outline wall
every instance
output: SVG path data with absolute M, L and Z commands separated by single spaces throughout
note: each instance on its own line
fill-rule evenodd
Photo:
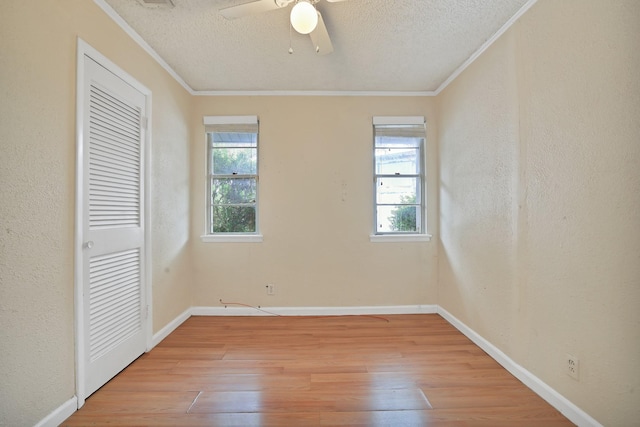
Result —
M 439 132 L 441 179 L 441 243 L 439 263 L 439 304 L 604 425 L 617 426 L 637 425 L 640 414 L 637 395 L 640 385 L 640 173 L 640 96 L 638 35 L 640 27 L 640 3 L 635 1 L 577 0 L 540 0 L 496 43 L 440 95 Z M 568 352 L 580 359 L 580 381 L 576 381 L 565 374 L 565 356 Z
M 372 181 L 372 115 L 425 115 L 428 123 L 429 205 L 430 232 L 437 233 L 436 215 L 437 209 L 435 119 L 432 99 L 419 98 L 367 97 L 196 97 L 193 120 L 192 161 L 192 230 L 194 265 L 194 305 L 220 307 L 220 300 L 272 307 L 411 305 L 436 303 L 436 242 L 371 243 L 373 194 Z M 260 117 L 259 192 L 260 228 L 265 240 L 260 243 L 202 243 L 199 236 L 204 233 L 206 144 L 202 117 L 206 115 L 241 115 L 256 114 Z M 267 297 L 265 287 L 269 282 L 276 285 L 276 295 Z
M 74 249 L 76 36 L 82 38 L 153 91 L 152 163 L 153 229 L 154 330 L 158 329 L 191 305 L 189 285 L 190 272 L 186 260 L 189 223 L 188 157 L 190 95 L 148 56 L 92 2 L 84 0 L 48 1 L 4 2 L 0 20 L 0 133 L 2 139 L 0 147 L 0 326 L 0 425 L 15 426 L 33 425 L 74 395 Z

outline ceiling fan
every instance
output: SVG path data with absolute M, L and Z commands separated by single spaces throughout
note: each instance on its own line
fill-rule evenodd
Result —
M 290 18 L 291 26 L 298 32 L 302 34 L 309 34 L 316 53 L 323 55 L 333 52 L 333 47 L 328 32 L 321 15 L 315 6 L 321 0 L 254 0 L 249 2 L 220 9 L 219 11 L 221 15 L 228 19 L 235 19 L 250 15 L 266 12 L 286 7 L 293 3 L 294 5 L 291 10 Z M 332 3 L 346 0 L 325 0 Z M 291 46 L 288 53 L 293 53 Z

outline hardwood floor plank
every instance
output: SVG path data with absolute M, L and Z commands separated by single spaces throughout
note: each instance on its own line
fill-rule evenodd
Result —
M 181 415 L 167 414 L 145 414 L 125 414 L 112 418 L 106 417 L 102 414 L 89 414 L 80 419 L 72 417 L 64 422 L 61 427 L 113 426 L 124 427 L 246 427 L 258 426 L 263 427 L 311 427 L 320 425 L 320 413 L 229 413 L 207 414 L 185 414 Z
M 213 361 L 200 360 L 194 361 L 190 360 L 186 360 L 178 363 L 170 372 L 171 374 L 184 375 L 214 375 L 227 373 L 240 374 L 260 374 L 265 375 L 270 374 L 274 375 L 283 373 L 284 367 L 280 361 L 264 360 L 211 360 Z
M 487 407 L 432 409 L 429 413 L 432 425 L 440 425 L 437 423 L 452 420 L 464 421 L 466 426 L 507 427 L 520 426 L 527 427 L 567 427 L 575 425 L 549 405 L 535 406 L 523 405 L 524 406 Z
M 311 390 L 352 390 L 356 389 L 375 390 L 383 389 L 387 390 L 413 388 L 420 388 L 413 377 L 393 372 L 387 372 L 375 373 L 366 372 L 362 373 L 337 373 L 315 374 L 310 375 Z
M 187 412 L 199 392 L 192 391 L 188 392 L 177 392 L 169 391 L 140 393 L 131 391 L 115 391 L 101 390 L 100 393 L 96 393 L 88 398 L 82 409 L 85 412 L 101 413 L 105 414 L 134 413 L 150 413 L 161 414 L 178 413 L 182 414 Z
M 320 425 L 324 427 L 341 427 L 345 426 L 354 427 L 426 427 L 516 427 L 565 427 L 574 425 L 567 420 L 560 418 L 555 414 L 543 411 L 530 409 L 522 410 L 517 409 L 514 414 L 508 415 L 513 409 L 505 408 L 503 412 L 498 408 L 491 408 L 492 412 L 488 412 L 480 409 L 474 410 L 463 410 L 450 412 L 433 409 L 420 411 L 385 411 L 363 412 L 324 412 L 320 414 Z
M 273 413 L 318 412 L 381 411 L 423 410 L 431 408 L 429 403 L 422 392 L 418 389 L 370 390 L 356 390 L 332 389 L 320 391 L 295 391 L 271 390 L 265 393 L 261 392 L 217 392 L 203 393 L 190 410 L 189 413 L 241 413 L 248 412 Z
M 309 390 L 311 386 L 310 375 L 304 374 L 261 375 L 253 374 L 230 374 L 208 375 L 184 375 L 168 374 L 162 377 L 131 375 L 121 376 L 114 378 L 101 389 L 112 391 L 137 391 L 141 392 L 150 391 L 249 391 L 272 390 Z
M 206 420 L 206 426 L 227 427 L 249 427 L 253 426 L 270 427 L 308 427 L 318 426 L 320 417 L 319 413 L 297 413 L 235 413 L 213 414 L 189 414 L 189 417 L 197 417 L 198 420 Z
M 204 360 L 221 360 L 226 352 L 223 345 L 219 348 L 203 347 L 189 347 L 188 341 L 184 346 L 168 347 L 170 346 L 156 347 L 153 352 L 146 354 L 147 359 L 157 359 L 174 360 L 178 361 L 187 359 Z
M 461 372 L 441 372 L 428 374 L 419 373 L 413 377 L 417 386 L 422 388 L 453 387 L 497 386 L 522 386 L 521 382 L 506 370 L 502 368 L 478 369 L 468 368 Z
M 448 388 L 450 387 L 423 388 L 423 390 L 435 409 L 448 408 L 464 408 L 513 407 L 524 405 L 534 407 L 540 405 L 546 405 L 546 403 L 534 393 L 528 389 L 516 384 L 511 386 L 471 386 Z
M 429 426 L 452 427 L 466 427 L 469 425 L 463 421 L 452 420 L 435 423 L 431 414 L 431 410 L 406 410 L 402 411 L 378 411 L 356 412 L 325 412 L 320 414 L 320 426 L 327 427 L 401 427 L 420 427 Z
M 280 317 L 191 317 L 148 354 L 142 356 L 88 399 L 83 407 L 61 425 L 66 426 L 359 426 L 571 426 L 570 422 L 438 315 L 393 315 L 389 316 Z

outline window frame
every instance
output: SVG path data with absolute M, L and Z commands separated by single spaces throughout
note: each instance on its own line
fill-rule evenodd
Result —
M 372 121 L 373 141 L 373 154 L 372 158 L 373 164 L 373 231 L 369 238 L 373 242 L 395 242 L 418 241 L 428 241 L 431 237 L 427 232 L 427 200 L 426 159 L 427 141 L 426 122 L 424 116 L 374 116 Z M 378 224 L 378 207 L 390 205 L 378 202 L 378 183 L 380 178 L 402 177 L 418 179 L 416 194 L 421 203 L 405 204 L 409 206 L 418 206 L 418 215 L 416 227 L 417 231 L 379 231 Z M 378 173 L 376 154 L 376 149 L 380 148 L 377 143 L 378 129 L 384 127 L 402 126 L 423 126 L 424 130 L 418 148 L 418 154 L 419 158 L 417 164 L 419 170 L 412 174 L 398 173 Z
M 205 231 L 201 238 L 202 242 L 261 242 L 264 236 L 260 233 L 259 212 L 259 179 L 260 137 L 258 116 L 204 116 L 203 121 L 205 128 L 205 150 L 206 154 L 205 163 L 205 177 L 206 181 L 205 190 L 205 214 L 204 225 Z M 212 196 L 212 184 L 215 179 L 248 179 L 255 179 L 255 200 L 253 204 L 255 213 L 255 231 L 249 232 L 213 232 L 212 211 L 214 207 Z M 212 162 L 213 156 L 213 142 L 209 134 L 217 132 L 236 132 L 246 126 L 248 134 L 251 127 L 255 127 L 256 141 L 256 163 L 255 174 L 238 173 L 226 174 L 214 174 Z M 238 204 L 242 206 L 251 204 Z

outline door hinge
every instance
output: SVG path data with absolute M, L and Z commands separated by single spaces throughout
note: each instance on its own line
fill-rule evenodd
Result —
M 144 314 L 144 318 L 147 319 L 148 319 L 149 315 L 149 305 L 146 305 L 145 307 Z
M 140 119 L 140 125 L 142 129 L 147 130 L 148 124 L 148 118 L 145 116 L 141 116 Z

